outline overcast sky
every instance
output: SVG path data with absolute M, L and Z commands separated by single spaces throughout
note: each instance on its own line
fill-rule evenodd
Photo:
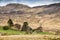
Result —
M 51 4 L 54 3 L 60 3 L 60 0 L 0 0 L 0 6 L 3 6 L 10 3 L 18 3 L 28 5 L 32 7 L 34 6 L 45 5 Z

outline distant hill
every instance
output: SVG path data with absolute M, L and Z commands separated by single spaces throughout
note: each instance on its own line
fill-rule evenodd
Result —
M 18 23 L 22 25 L 23 22 L 26 21 L 29 23 L 29 27 L 30 26 L 34 29 L 40 26 L 42 26 L 44 30 L 52 30 L 54 31 L 55 29 L 60 29 L 60 3 L 56 3 L 54 4 L 46 5 L 33 7 L 30 7 L 26 5 L 20 4 L 9 4 L 5 6 L 0 7 L 0 25 L 7 25 L 7 22 L 10 17 L 13 21 L 15 25 L 15 23 Z M 47 29 L 47 28 L 48 28 L 49 29 Z M 53 30 L 53 29 L 54 29 L 54 30 Z

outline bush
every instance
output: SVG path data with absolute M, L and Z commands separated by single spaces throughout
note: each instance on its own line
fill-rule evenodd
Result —
M 3 29 L 4 30 L 8 30 L 10 28 L 8 26 L 4 26 Z
M 15 24 L 15 28 L 18 30 L 20 30 L 21 26 L 20 24 Z
M 27 29 L 26 34 L 32 34 L 32 32 L 33 32 L 31 27 L 28 26 Z
M 28 26 L 28 22 L 24 22 L 22 27 L 21 31 L 25 31 L 27 35 L 28 34 L 32 34 L 32 28 Z
M 22 27 L 21 31 L 27 31 L 28 26 L 28 22 L 24 22 Z
M 39 27 L 36 29 L 34 30 L 38 32 L 43 32 L 43 29 L 41 25 L 40 27 Z
M 7 22 L 10 27 L 13 26 L 13 22 L 10 18 L 8 21 L 9 22 Z

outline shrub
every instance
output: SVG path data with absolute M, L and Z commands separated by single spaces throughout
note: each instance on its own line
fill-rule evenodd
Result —
M 8 30 L 10 28 L 8 26 L 4 26 L 3 29 L 4 30 Z
M 13 22 L 10 18 L 8 21 L 9 22 L 7 22 L 10 27 L 13 26 Z
M 18 30 L 20 30 L 21 26 L 20 24 L 15 24 L 15 28 Z
M 33 32 L 31 27 L 28 26 L 26 33 L 28 34 L 32 34 L 32 32 Z
M 28 26 L 28 22 L 24 22 L 22 27 L 21 31 L 27 31 Z
M 32 28 L 28 26 L 28 22 L 24 22 L 22 27 L 21 31 L 25 31 L 27 35 L 28 34 L 32 34 Z
M 34 30 L 38 32 L 43 32 L 43 29 L 41 25 L 40 27 L 39 27 L 36 29 Z

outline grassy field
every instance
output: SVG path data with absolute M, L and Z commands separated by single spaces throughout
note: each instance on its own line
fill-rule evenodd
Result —
M 0 33 L 7 33 L 9 35 L 15 35 L 24 34 L 25 32 L 14 30 L 11 29 L 7 30 L 3 30 L 2 26 L 1 28 L 0 26 Z
M 2 26 L 1 28 L 0 26 L 0 33 L 5 33 L 9 35 L 18 35 L 27 34 L 25 32 L 21 31 L 13 30 L 11 29 L 7 30 L 3 30 Z M 31 34 L 50 34 L 52 33 L 44 32 L 40 32 L 38 33 L 34 32 Z
M 9 35 L 6 35 L 0 36 L 0 40 L 60 40 L 60 36 L 54 35 L 50 34 L 52 33 L 44 32 L 40 32 L 38 33 L 34 32 L 31 34 L 25 34 L 25 32 L 14 30 L 11 29 L 7 30 L 3 30 L 2 26 L 1 28 L 0 26 L 0 33 L 7 33 Z

